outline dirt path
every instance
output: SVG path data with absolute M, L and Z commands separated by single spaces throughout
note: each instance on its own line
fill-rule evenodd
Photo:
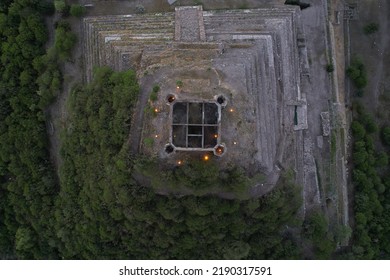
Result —
M 68 114 L 66 105 L 71 89 L 76 82 L 81 82 L 82 72 L 82 46 L 81 28 L 80 19 L 70 17 L 66 20 L 71 24 L 72 31 L 78 36 L 78 42 L 74 48 L 72 53 L 72 57 L 62 65 L 60 65 L 61 71 L 63 74 L 63 81 L 62 88 L 56 99 L 46 110 L 49 116 L 48 121 L 48 129 L 51 159 L 55 166 L 58 174 L 62 162 L 60 154 L 61 144 L 60 136 L 61 132 L 66 126 L 66 122 Z M 54 22 L 60 19 L 60 17 L 57 13 L 55 16 L 47 21 L 49 34 L 49 41 L 47 47 L 54 45 Z
M 318 177 L 325 178 L 327 174 L 322 174 L 320 169 L 316 166 L 315 162 L 326 162 L 327 158 L 323 157 L 327 148 L 326 146 L 319 148 L 317 142 L 317 137 L 322 135 L 322 131 L 320 113 L 329 111 L 329 102 L 332 90 L 328 73 L 326 72 L 325 68 L 328 63 L 327 50 L 328 43 L 326 31 L 326 8 L 324 0 L 316 0 L 311 2 L 311 7 L 302 11 L 302 19 L 305 31 L 308 56 L 310 67 L 310 74 L 309 85 L 307 85 L 306 92 L 308 124 L 308 129 L 302 134 L 304 143 L 302 150 L 304 165 L 304 206 L 307 212 L 318 207 L 321 203 L 322 194 L 323 190 L 321 190 L 318 181 Z M 324 140 L 325 144 L 328 140 L 325 136 Z
M 156 73 L 151 75 L 151 74 L 145 76 L 141 78 L 139 82 L 140 86 L 140 92 L 138 101 L 136 107 L 135 105 L 135 110 L 131 124 L 128 141 L 128 145 L 130 146 L 130 154 L 134 155 L 139 153 L 140 143 L 142 136 L 143 125 L 145 113 L 145 109 L 148 103 L 149 95 L 152 90 L 154 84 L 159 84 L 159 82 L 163 77 L 161 73 L 165 71 L 159 71 Z
M 350 20 L 350 25 L 349 32 L 351 44 L 351 56 L 357 55 L 361 57 L 367 70 L 368 80 L 368 84 L 364 91 L 364 95 L 361 100 L 365 105 L 366 109 L 374 114 L 378 113 L 379 97 L 381 93 L 383 83 L 386 79 L 385 74 L 388 64 L 386 58 L 389 52 L 390 34 L 388 31 L 390 27 L 389 14 L 390 3 L 386 0 L 361 0 L 359 3 L 359 20 Z M 371 35 L 364 34 L 363 29 L 368 23 L 375 23 L 379 24 L 379 31 Z M 351 98 L 354 94 L 355 88 L 351 87 Z
M 136 107 L 135 105 L 135 110 L 130 130 L 128 141 L 130 148 L 130 153 L 133 155 L 138 154 L 139 150 L 142 133 L 144 117 L 144 111 L 146 107 L 148 101 L 149 95 L 152 89 L 152 85 L 155 80 L 154 76 L 150 75 L 146 75 L 148 76 L 141 78 L 140 83 L 140 92 L 138 101 Z

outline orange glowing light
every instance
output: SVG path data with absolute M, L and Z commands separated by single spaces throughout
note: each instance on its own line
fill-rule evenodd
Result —
M 183 163 L 180 159 L 178 162 L 177 160 L 177 164 L 180 165 Z
M 156 109 L 155 107 L 154 112 L 156 112 L 157 114 L 158 110 L 157 107 Z
M 178 86 L 175 88 L 180 89 L 180 87 Z
M 234 109 L 232 108 L 229 109 L 230 112 L 234 112 Z
M 158 135 L 156 133 L 155 138 L 158 138 Z
M 205 155 L 203 159 L 206 161 L 210 160 L 209 159 L 209 156 L 207 155 Z
M 214 138 L 218 138 L 218 134 L 216 134 L 215 133 Z

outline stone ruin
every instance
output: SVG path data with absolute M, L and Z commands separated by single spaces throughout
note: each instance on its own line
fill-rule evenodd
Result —
M 142 136 L 135 144 L 140 151 L 163 158 L 173 164 L 178 161 L 182 163 L 183 153 L 188 153 L 187 149 L 210 149 L 217 155 L 221 165 L 232 163 L 240 165 L 254 174 L 261 172 L 267 176 L 265 184 L 261 184 L 261 188 L 271 187 L 276 183 L 280 170 L 287 166 L 296 170 L 301 168 L 297 161 L 296 149 L 302 144 L 295 136 L 296 131 L 307 129 L 305 92 L 302 88 L 301 78 L 308 73 L 308 65 L 304 34 L 300 20 L 300 9 L 294 6 L 279 5 L 268 8 L 252 9 L 204 11 L 201 6 L 176 7 L 175 12 L 152 14 L 88 17 L 84 19 L 85 74 L 87 83 L 91 80 L 93 67 L 107 65 L 118 71 L 134 68 L 141 82 L 141 87 L 150 88 L 150 80 L 160 85 L 158 100 L 152 105 L 158 108 L 158 115 L 152 118 L 144 117 L 135 121 L 142 127 Z M 207 127 L 203 116 L 193 124 L 188 121 L 188 113 L 183 113 L 181 123 L 175 123 L 175 105 L 186 109 L 198 107 L 201 117 L 207 104 L 215 104 L 217 113 L 217 123 Z M 146 149 L 142 144 L 142 139 L 148 136 L 155 137 L 153 147 Z M 217 96 L 222 96 L 228 102 L 222 107 L 215 101 Z M 175 82 L 179 80 L 182 84 L 179 88 Z M 142 94 L 150 94 L 146 89 Z M 215 139 L 207 138 L 214 135 Z M 181 139 L 175 139 L 180 134 Z

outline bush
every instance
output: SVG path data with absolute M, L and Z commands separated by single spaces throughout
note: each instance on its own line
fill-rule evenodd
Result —
M 382 134 L 382 139 L 383 143 L 390 146 L 390 127 L 385 127 L 384 129 L 383 127 Z
M 360 58 L 355 58 L 351 61 L 351 65 L 347 68 L 346 72 L 349 78 L 350 77 L 351 78 L 355 86 L 359 89 L 363 89 L 367 84 L 367 75 L 364 64 L 363 63 Z
M 59 55 L 60 59 L 67 59 L 71 57 L 71 53 L 73 48 L 77 41 L 77 36 L 73 33 L 65 28 L 58 26 L 56 30 L 55 31 L 55 40 L 54 45 L 55 49 Z
M 362 89 L 357 89 L 355 93 L 356 96 L 359 97 L 363 97 L 364 95 L 364 90 Z
M 364 26 L 363 30 L 366 35 L 374 34 L 375 33 L 379 30 L 379 24 L 375 23 L 370 23 L 365 26 Z
M 303 3 L 299 0 L 286 0 L 284 4 L 289 5 L 295 5 L 299 6 L 301 10 L 305 9 L 311 6 L 310 5 L 309 3 Z
M 360 140 L 363 139 L 366 133 L 365 128 L 357 121 L 353 121 L 351 125 L 352 133 L 356 140 Z
M 137 14 L 141 14 L 145 13 L 145 9 L 144 6 L 139 4 L 139 5 L 136 6 L 135 11 Z
M 329 74 L 330 73 L 334 71 L 334 65 L 330 63 L 326 65 L 326 70 Z
M 55 7 L 53 3 L 52 2 L 42 1 L 38 3 L 38 8 L 40 11 L 42 13 L 49 16 L 54 14 L 55 10 Z
M 58 12 L 63 13 L 66 11 L 67 7 L 65 0 L 55 0 L 54 3 L 55 10 Z
M 76 17 L 81 17 L 85 14 L 86 10 L 87 9 L 83 6 L 78 4 L 72 4 L 70 8 L 70 15 Z
M 154 143 L 154 139 L 149 137 L 147 138 L 145 138 L 144 141 L 145 146 L 149 148 L 153 146 Z
M 155 93 L 159 92 L 160 88 L 160 86 L 158 85 L 154 85 L 153 88 L 153 92 Z
M 181 80 L 177 80 L 176 83 L 176 84 L 178 87 L 182 87 L 183 86 L 183 82 Z
M 150 95 L 150 101 L 157 101 L 158 98 L 157 93 L 157 92 L 152 91 Z

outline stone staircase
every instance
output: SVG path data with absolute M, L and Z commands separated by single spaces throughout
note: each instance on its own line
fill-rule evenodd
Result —
M 176 68 L 188 67 L 197 63 L 204 65 L 242 65 L 245 77 L 245 88 L 248 99 L 254 102 L 256 120 L 256 141 L 257 159 L 270 172 L 275 166 L 281 135 L 294 123 L 294 107 L 287 104 L 305 102 L 305 93 L 300 92 L 300 73 L 308 72 L 308 66 L 303 28 L 300 22 L 299 8 L 290 6 L 281 5 L 272 8 L 262 9 L 219 11 L 203 11 L 201 6 L 177 7 L 174 13 L 150 14 L 140 15 L 93 17 L 83 19 L 86 78 L 88 83 L 91 79 L 93 66 L 110 65 L 114 70 L 137 69 L 147 69 L 153 65 L 171 65 Z M 233 55 L 223 56 L 225 49 Z
M 206 41 L 205 30 L 203 20 L 203 13 L 202 6 L 186 6 L 182 7 L 177 7 L 175 10 L 175 41 L 192 42 Z
M 133 68 L 146 48 L 152 48 L 160 47 L 160 49 L 165 49 L 169 47 L 169 42 L 173 41 L 174 35 L 174 13 L 162 13 L 164 14 L 121 16 L 89 17 L 84 19 L 83 25 L 86 75 L 87 83 L 91 80 L 93 66 L 109 65 L 116 70 L 123 70 L 129 67 Z M 127 57 L 128 63 L 122 61 L 122 57 Z

